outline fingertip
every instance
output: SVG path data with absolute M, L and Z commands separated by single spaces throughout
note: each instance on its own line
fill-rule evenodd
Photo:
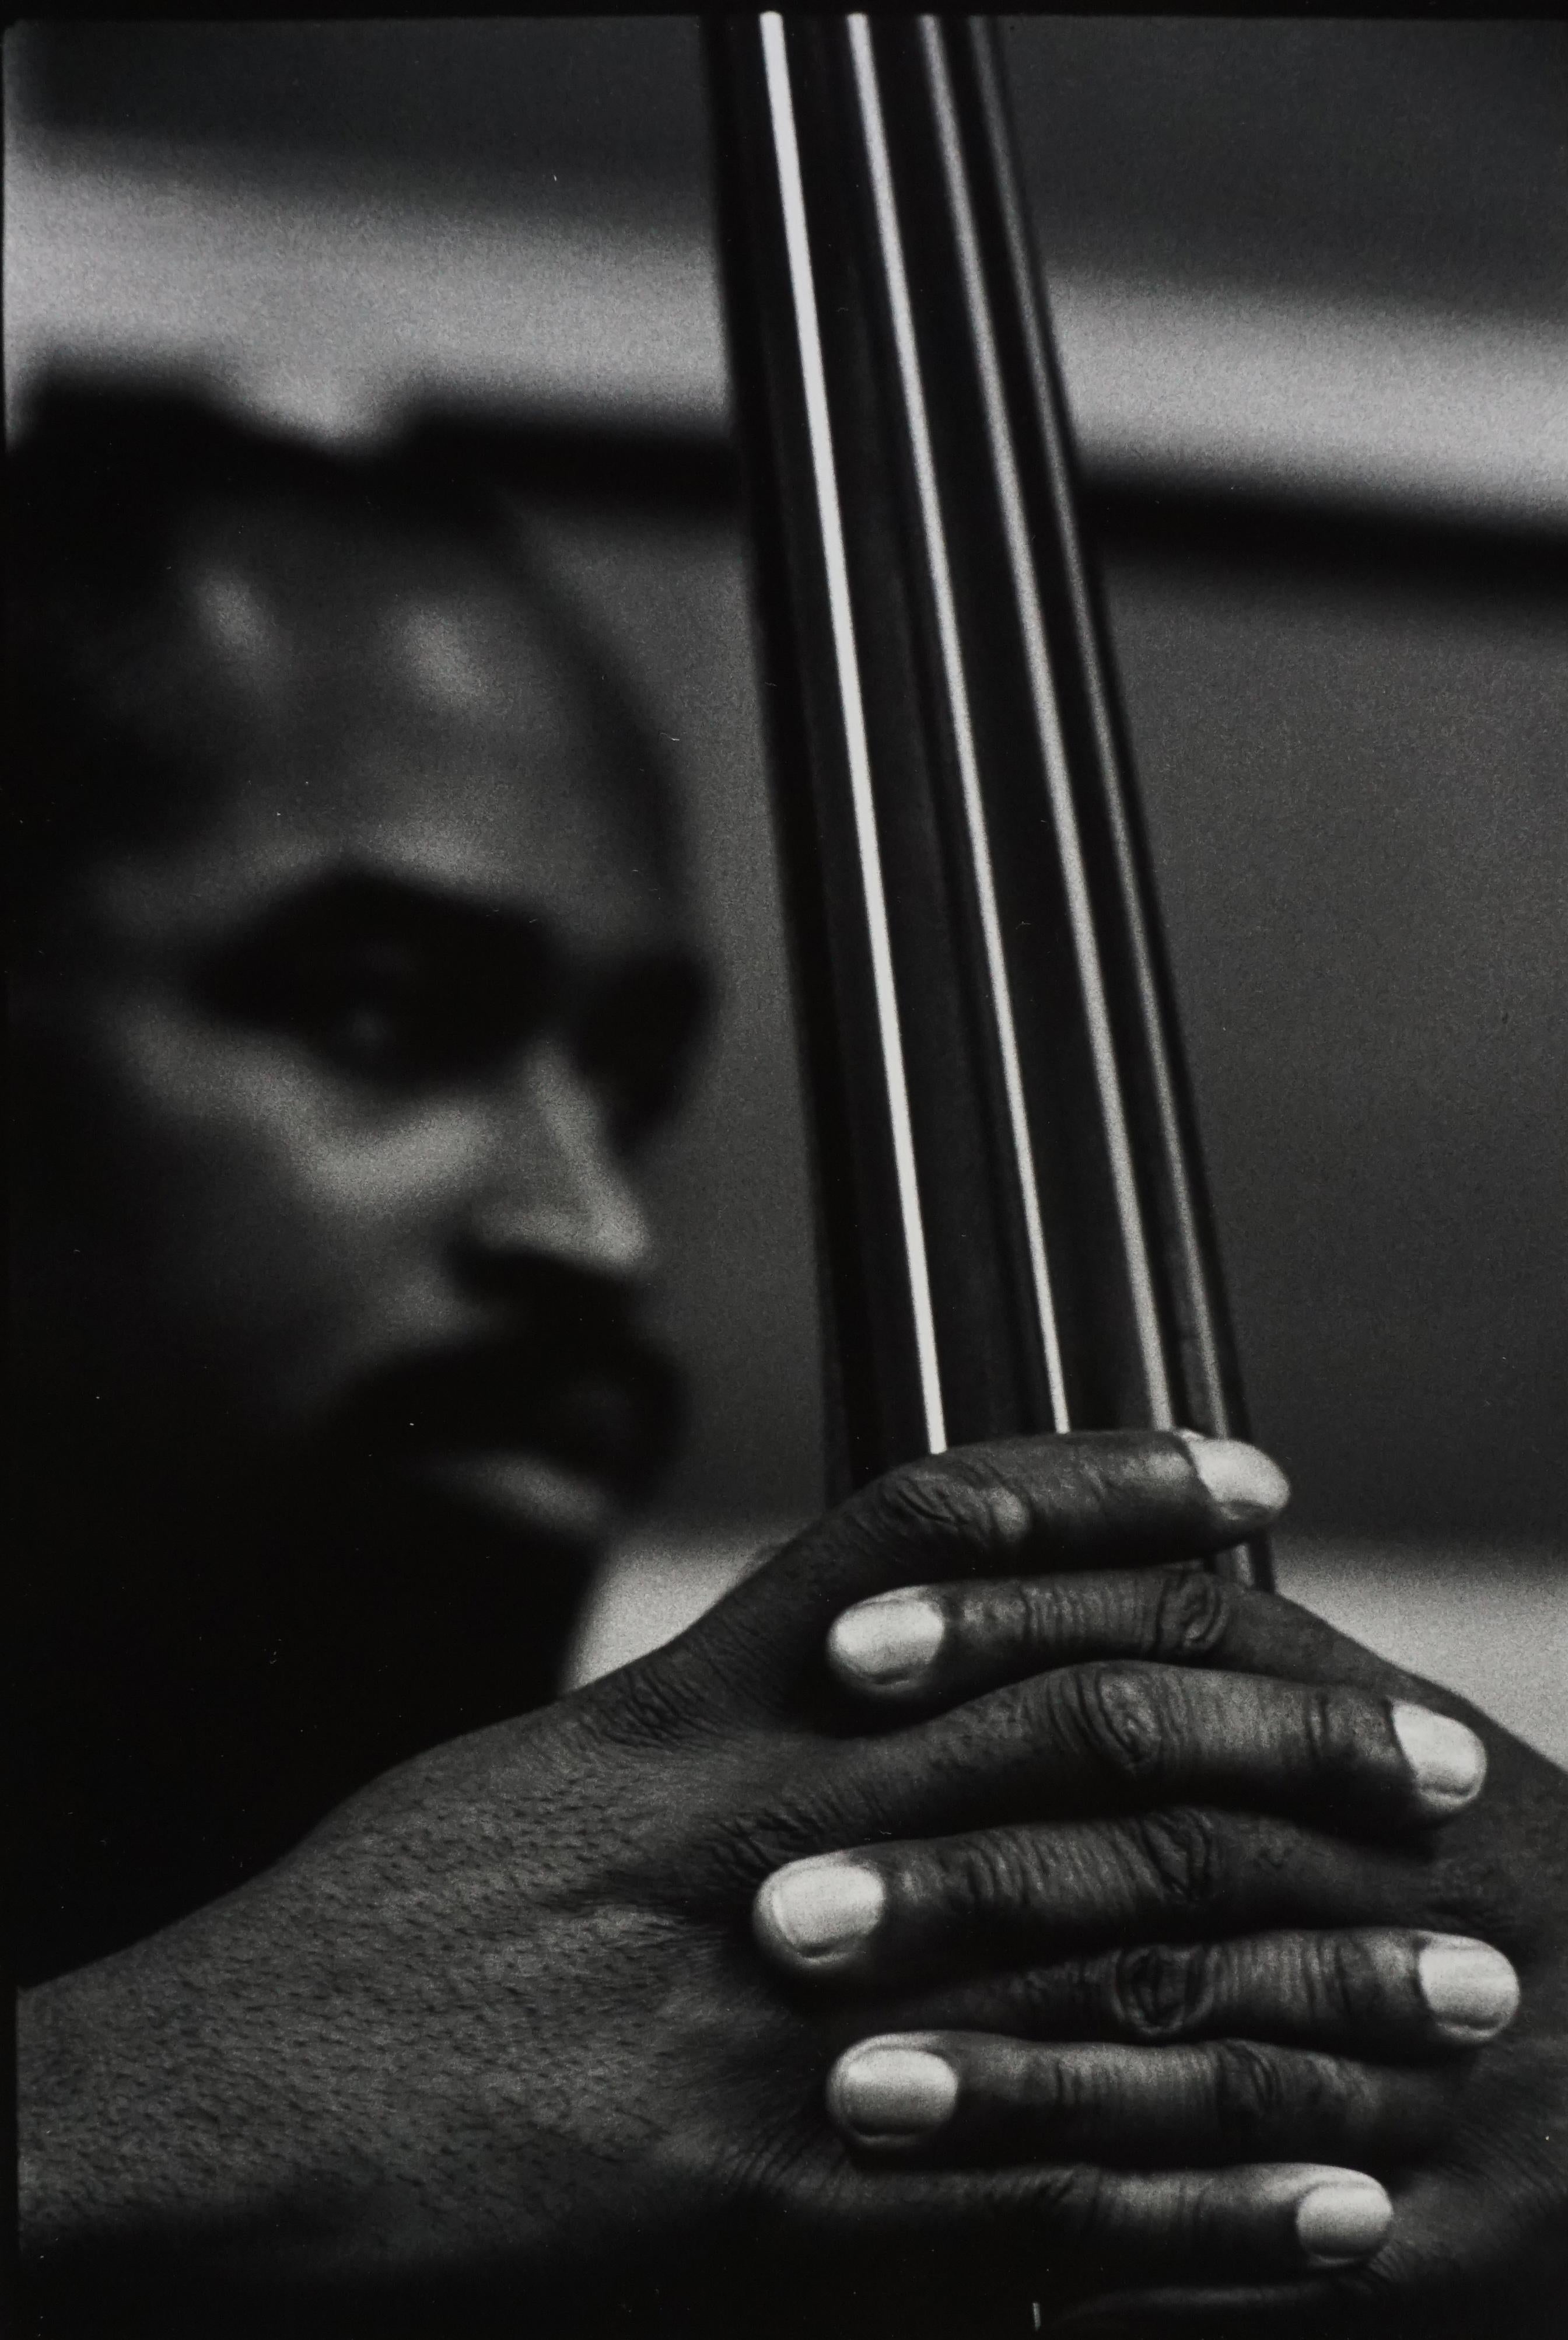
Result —
M 1226 1528 L 1242 1536 L 1255 1532 L 1272 1522 L 1286 1508 L 1291 1492 L 1287 1478 L 1271 1458 L 1248 1443 L 1182 1430 L 1175 1433 L 1186 1446 L 1195 1470 Z
M 829 2077 L 827 2093 L 829 2110 L 837 2127 L 857 2143 L 889 2149 L 920 2141 L 947 2122 L 957 2106 L 960 2083 L 953 2065 L 917 2036 L 889 2035 L 861 2042 L 840 2057 Z
M 1517 1973 L 1506 1957 L 1488 1944 L 1467 1937 L 1427 1936 L 1417 1952 L 1416 1969 L 1420 1990 L 1439 2037 L 1454 2046 L 1480 2046 L 1509 2027 L 1517 2013 L 1521 1996 Z
M 1385 2237 L 1394 2217 L 1394 2205 L 1383 2186 L 1371 2177 L 1357 2172 L 1327 2169 L 1315 2173 L 1313 2181 L 1297 2199 L 1295 2214 L 1295 2236 L 1305 2260 L 1313 2267 L 1333 2267 L 1359 2263 L 1373 2256 Z
M 938 1604 L 920 1589 L 910 1589 L 878 1596 L 845 1611 L 833 1624 L 828 1638 L 828 1655 L 832 1669 L 849 1688 L 885 1694 L 917 1686 L 926 1675 L 940 1647 L 946 1632 L 946 1620 Z
M 887 1892 L 878 1872 L 849 1856 L 829 1855 L 798 1860 L 771 1874 L 759 1888 L 753 1902 L 753 1931 L 760 1946 L 783 1962 L 798 1968 L 825 1968 L 856 1952 L 874 1931 L 883 1911 Z
M 1479 1795 L 1486 1779 L 1487 1757 L 1484 1742 L 1466 1724 L 1412 1702 L 1394 1700 L 1390 1707 L 1391 1723 L 1424 1806 L 1434 1818 L 1445 1818 L 1464 1810 Z

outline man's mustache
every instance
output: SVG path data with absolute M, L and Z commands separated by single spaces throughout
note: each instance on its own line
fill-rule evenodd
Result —
M 646 1494 L 671 1460 L 684 1429 L 688 1409 L 685 1377 L 663 1349 L 627 1327 L 577 1315 L 540 1329 L 537 1338 L 496 1341 L 421 1359 L 390 1370 L 366 1387 L 335 1425 L 332 1443 L 371 1469 L 433 1455 L 517 1452 L 540 1455 L 608 1485 L 623 1502 Z

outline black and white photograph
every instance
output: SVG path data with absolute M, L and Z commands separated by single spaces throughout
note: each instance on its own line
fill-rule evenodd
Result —
M 21 20 L 5 34 L 5 721 L 9 1126 L 7 1956 L 15 1989 L 14 2331 L 55 2340 L 1562 2340 L 1568 2279 L 1568 25 L 1546 16 L 832 13 Z

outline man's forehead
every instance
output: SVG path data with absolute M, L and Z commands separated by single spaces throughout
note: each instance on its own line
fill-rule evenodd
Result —
M 582 654 L 570 649 L 547 611 L 496 563 L 460 541 L 275 510 L 251 515 L 220 510 L 203 516 L 185 544 L 179 594 L 213 798 L 200 822 L 208 887 L 262 878 L 285 884 L 332 861 L 501 907 L 541 908 L 607 943 L 623 927 L 676 924 L 680 912 L 663 773 L 651 769 L 631 724 L 605 721 Z
M 587 659 L 536 580 L 507 567 L 491 549 L 452 532 L 372 519 L 358 524 L 338 513 L 263 502 L 255 507 L 211 505 L 194 515 L 176 562 L 179 612 L 193 652 L 273 719 L 316 701 L 353 697 L 367 687 L 389 692 L 430 719 L 477 723 L 517 734 L 572 731 L 585 761 L 606 744 Z
M 576 680 L 534 581 L 506 567 L 491 548 L 455 532 L 372 515 L 362 521 L 293 502 L 209 503 L 191 515 L 176 554 L 179 598 L 198 642 L 260 689 L 286 677 L 294 683 L 394 659 L 429 683 L 437 697 L 454 686 L 460 700 L 477 690 L 505 690 L 509 672 L 521 668 L 531 689 L 568 698 Z

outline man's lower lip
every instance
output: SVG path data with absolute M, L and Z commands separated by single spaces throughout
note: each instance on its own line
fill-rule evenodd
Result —
M 481 1451 L 422 1455 L 414 1469 L 422 1482 L 512 1524 L 583 1542 L 601 1541 L 620 1521 L 621 1503 L 603 1480 L 547 1457 L 504 1451 Z

